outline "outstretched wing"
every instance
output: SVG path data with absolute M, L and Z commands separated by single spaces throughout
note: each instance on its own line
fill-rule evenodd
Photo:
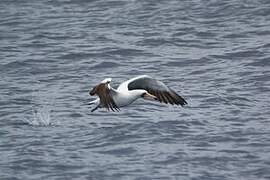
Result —
M 174 104 L 183 106 L 187 103 L 184 98 L 179 95 L 173 90 L 166 86 L 164 83 L 149 76 L 143 75 L 145 76 L 140 76 L 129 81 L 128 86 L 127 84 L 128 90 L 143 89 L 147 91 L 151 94 L 157 97 L 160 102 L 168 103 L 173 105 Z
M 100 100 L 100 104 L 109 110 L 115 111 L 115 110 L 119 111 L 120 110 L 118 106 L 117 106 L 112 97 L 113 93 L 116 93 L 110 88 L 108 83 L 101 83 L 96 86 L 90 91 L 90 95 L 92 96 L 96 94 L 99 96 Z

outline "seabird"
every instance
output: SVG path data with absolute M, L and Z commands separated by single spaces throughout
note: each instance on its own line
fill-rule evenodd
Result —
M 187 104 L 184 98 L 179 95 L 173 90 L 167 86 L 162 82 L 151 77 L 147 75 L 141 75 L 121 83 L 117 89 L 115 89 L 110 86 L 111 78 L 107 78 L 103 80 L 100 84 L 97 85 L 88 93 L 92 96 L 96 95 L 99 97 L 95 100 L 90 102 L 89 104 L 96 104 L 95 108 L 91 110 L 92 112 L 100 108 L 105 108 L 109 111 L 119 111 L 119 108 L 130 104 L 139 98 L 143 98 L 147 100 L 151 100 L 158 101 L 161 103 L 163 103 L 175 105 L 179 105 L 183 106 Z

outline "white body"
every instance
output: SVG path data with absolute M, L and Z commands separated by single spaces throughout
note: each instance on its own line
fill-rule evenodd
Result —
M 118 88 L 116 90 L 109 86 L 109 88 L 113 90 L 113 92 L 114 92 L 112 97 L 117 106 L 120 107 L 126 106 L 130 104 L 139 98 L 140 98 L 142 93 L 147 91 L 143 90 L 133 90 L 129 91 L 128 88 L 128 83 L 138 78 L 144 77 L 146 75 L 141 75 L 143 76 L 139 76 L 124 82 L 120 84 Z M 90 102 L 89 104 L 99 104 L 99 98 L 98 98 L 95 100 Z M 104 82 L 108 79 L 106 79 L 101 82 Z M 111 79 L 110 80 L 111 82 Z

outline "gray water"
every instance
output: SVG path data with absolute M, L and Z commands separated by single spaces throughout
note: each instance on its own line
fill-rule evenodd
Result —
M 206 180 L 239 180 L 270 179 L 270 17 L 270 0 L 231 0 L 227 1 L 209 0 L 158 1 L 126 0 L 98 0 L 94 1 L 48 0 L 39 1 L 31 0 L 0 0 L 0 7 L 0 179 L 88 179 L 143 180 L 158 179 L 187 180 L 191 179 Z M 189 102 L 184 108 L 140 100 L 118 112 L 108 112 L 102 109 L 92 113 L 88 102 L 94 99 L 87 94 L 91 88 L 105 78 L 112 77 L 112 86 L 116 86 L 123 81 L 143 73 L 157 78 L 179 93 Z

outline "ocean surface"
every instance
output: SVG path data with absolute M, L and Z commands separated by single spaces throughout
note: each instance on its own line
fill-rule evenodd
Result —
M 270 179 L 270 0 L 178 0 L 91 0 L 19 0 L 0 0 L 0 180 L 23 180 L 45 179 L 54 180 L 75 179 L 84 180 L 191 180 L 259 180 Z M 89 96 L 89 90 L 105 78 L 112 77 L 111 85 L 116 87 L 123 81 L 141 74 L 147 74 L 160 80 L 183 96 L 189 104 L 184 108 L 140 100 L 118 112 L 108 112 L 103 109 L 90 113 L 92 107 L 86 104 L 95 98 Z

